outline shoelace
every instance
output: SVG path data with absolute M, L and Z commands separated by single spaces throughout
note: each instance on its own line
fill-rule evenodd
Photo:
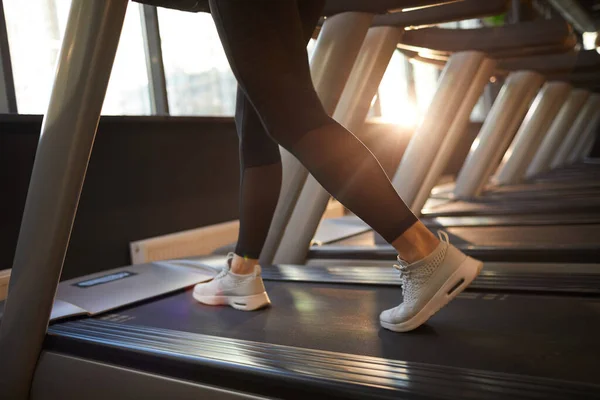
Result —
M 226 275 L 231 269 L 231 264 L 233 259 L 235 255 L 233 252 L 229 252 L 227 256 L 226 265 L 225 267 L 221 268 L 220 272 L 212 279 L 214 280 L 218 279 Z M 260 267 L 259 267 L 255 269 L 254 277 L 255 276 L 260 275 L 261 271 Z
M 227 254 L 226 265 L 225 267 L 221 268 L 220 272 L 212 279 L 215 280 L 221 278 L 227 274 L 229 272 L 234 255 L 234 254 L 235 253 L 231 252 Z
M 397 260 L 400 265 L 394 264 L 393 267 L 394 269 L 398 270 L 400 274 L 401 286 L 404 291 L 411 277 L 412 268 L 409 268 L 409 263 L 402 259 L 398 255 Z M 447 233 L 442 230 L 438 230 L 437 232 L 439 240 L 449 244 L 449 237 Z

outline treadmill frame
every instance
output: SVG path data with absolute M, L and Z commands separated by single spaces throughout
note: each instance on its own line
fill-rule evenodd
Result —
M 44 117 L 25 206 L 0 332 L 0 386 L 7 399 L 22 400 L 28 398 L 34 373 L 42 347 L 75 216 L 100 115 L 128 4 L 128 0 L 87 0 L 72 2 L 58 61 L 56 73 L 47 112 Z
M 174 379 L 179 385 L 189 383 L 179 377 L 196 380 L 225 381 L 231 386 L 237 386 L 228 394 L 238 395 L 281 396 L 284 390 L 288 398 L 305 398 L 310 395 L 319 396 L 326 392 L 328 398 L 361 399 L 373 397 L 395 399 L 401 394 L 407 399 L 440 398 L 482 399 L 529 398 L 534 394 L 542 398 L 590 398 L 598 392 L 598 386 L 588 384 L 470 369 L 400 361 L 374 357 L 233 339 L 96 320 L 82 320 L 59 325 L 49 328 L 48 349 L 40 363 L 41 372 L 48 373 L 55 368 L 71 371 L 76 375 L 69 377 L 61 373 L 55 382 L 36 376 L 33 394 L 41 394 L 33 399 L 47 399 L 40 393 L 51 392 L 57 386 L 71 385 L 74 377 L 81 377 L 75 368 L 102 368 L 113 376 L 117 373 L 139 380 L 148 377 L 139 374 L 162 375 Z M 93 359 L 93 354 L 102 354 L 102 358 L 117 361 L 113 366 Z M 102 392 L 113 395 L 115 399 L 132 398 L 103 387 Z M 207 390 L 206 382 L 200 382 L 200 390 Z M 155 335 L 146 335 L 150 329 Z M 63 352 L 67 347 L 71 353 Z M 241 373 L 245 379 L 238 379 Z M 133 349 L 135 357 L 130 356 Z

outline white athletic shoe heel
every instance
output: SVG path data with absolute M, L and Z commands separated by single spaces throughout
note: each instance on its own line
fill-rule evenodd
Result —
M 210 305 L 228 305 L 236 309 L 246 311 L 253 311 L 267 306 L 271 303 L 262 280 L 260 266 L 256 265 L 255 270 L 252 274 L 244 275 L 238 275 L 231 272 L 230 269 L 231 260 L 234 254 L 229 254 L 226 266 L 212 281 L 197 284 L 194 288 L 193 295 L 194 299 L 203 304 Z
M 446 233 L 440 230 L 439 234 L 441 242 L 437 249 L 426 258 L 409 265 L 399 258 L 400 265 L 393 266 L 400 271 L 404 300 L 399 306 L 383 311 L 380 315 L 381 326 L 387 329 L 398 332 L 407 332 L 415 329 L 423 324 L 432 316 L 464 290 L 477 276 L 481 270 L 483 263 L 464 254 L 450 244 Z
M 194 291 L 193 297 L 200 303 L 208 305 L 228 305 L 236 309 L 246 311 L 253 311 L 265 307 L 271 303 L 267 293 L 265 292 L 254 295 L 246 296 L 213 296 L 201 295 Z

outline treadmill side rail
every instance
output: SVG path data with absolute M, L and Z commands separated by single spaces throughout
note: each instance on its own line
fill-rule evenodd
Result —
M 194 400 L 206 398 L 215 400 L 266 399 L 268 398 L 251 395 L 236 391 L 145 372 L 138 370 L 61 354 L 56 352 L 44 351 L 41 356 L 32 387 L 31 400 L 60 400 L 77 397 L 88 400 L 125 399 L 163 399 Z
M 32 379 L 42 346 L 63 264 L 90 155 L 127 7 L 127 0 L 87 0 L 72 2 L 59 58 L 50 100 L 43 123 L 24 211 L 0 333 L 0 386 L 4 398 L 15 400 L 28 399 Z
M 576 89 L 571 92 L 569 97 L 557 115 L 540 145 L 526 172 L 526 178 L 530 179 L 534 177 L 538 174 L 544 172 L 549 168 L 552 158 L 562 142 L 569 129 L 577 117 L 578 113 L 589 97 L 591 93 L 587 90 L 583 89 Z
M 470 198 L 479 195 L 491 175 L 497 167 L 510 144 L 530 105 L 544 81 L 544 76 L 531 71 L 518 71 L 510 74 L 505 82 L 482 127 L 479 134 L 475 140 L 456 180 L 456 184 L 454 193 L 457 198 Z
M 547 82 L 539 92 L 516 134 L 514 139 L 505 154 L 493 180 L 500 185 L 506 185 L 519 183 L 523 180 L 526 168 L 530 163 L 557 114 L 568 97 L 572 89 L 571 85 L 565 82 Z
M 326 394 L 330 398 L 364 399 L 369 398 L 389 399 L 408 398 L 432 399 L 445 398 L 476 399 L 526 399 L 535 394 L 535 398 L 590 398 L 600 390 L 597 385 L 481 370 L 405 361 L 386 358 L 243 340 L 160 328 L 93 320 L 83 320 L 50 327 L 49 351 L 63 352 L 58 348 L 66 349 L 64 354 L 77 357 L 84 347 L 91 360 L 100 361 L 109 359 L 123 367 L 142 370 L 150 374 L 159 374 L 175 379 L 184 378 L 202 385 L 214 384 L 241 392 L 274 397 L 321 398 Z M 48 379 L 40 375 L 35 378 L 40 383 Z
M 597 111 L 600 100 L 600 94 L 591 94 L 588 99 L 581 109 L 577 117 L 560 145 L 556 151 L 550 164 L 550 169 L 555 169 L 564 166 L 577 143 L 578 139 L 583 135 L 593 116 Z

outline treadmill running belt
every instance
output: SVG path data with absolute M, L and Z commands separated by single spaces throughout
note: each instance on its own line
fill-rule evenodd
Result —
M 496 247 L 504 247 L 551 248 L 587 248 L 600 247 L 600 225 L 558 225 L 520 226 L 477 226 L 440 228 L 448 233 L 450 241 L 453 245 L 470 245 Z M 370 231 L 338 242 L 337 245 L 357 246 L 369 246 L 375 244 L 374 232 Z M 315 250 L 320 246 L 313 246 Z M 430 229 L 435 232 L 435 228 Z
M 600 246 L 600 225 L 563 225 L 559 226 L 552 226 L 492 227 L 452 227 L 447 229 L 452 244 L 475 244 L 479 246 L 512 246 L 516 244 L 531 247 L 551 247 L 558 248 Z
M 524 195 L 541 191 L 552 191 L 556 193 L 561 193 L 568 195 L 573 190 L 582 190 L 587 189 L 592 190 L 596 190 L 600 189 L 600 182 L 596 180 L 583 181 L 579 180 L 568 180 L 570 181 L 554 182 L 533 182 L 517 184 L 505 186 L 492 187 L 489 192 L 484 192 L 484 195 L 488 193 L 499 194 L 514 194 L 519 193 Z
M 589 212 L 597 212 L 599 201 L 595 200 L 590 202 L 590 200 L 585 198 L 578 198 L 572 199 L 566 198 L 541 201 L 523 201 L 515 202 L 511 200 L 504 203 L 497 203 L 493 204 L 462 201 L 457 201 L 434 206 L 426 205 L 422 212 L 423 215 L 429 217 L 435 216 L 464 215 L 495 215 L 499 214 L 546 213 L 557 212 L 555 213 L 574 212 L 586 213 Z
M 502 294 L 464 293 L 435 316 L 424 326 L 410 334 L 399 334 L 384 330 L 378 325 L 378 316 L 381 310 L 397 305 L 401 299 L 399 288 L 332 284 L 312 284 L 285 282 L 265 282 L 273 303 L 271 308 L 256 312 L 242 312 L 226 307 L 215 307 L 200 305 L 194 301 L 189 291 L 130 308 L 99 318 L 131 325 L 166 329 L 259 342 L 433 364 L 592 383 L 600 382 L 600 371 L 597 367 L 597 359 L 600 349 L 597 333 L 600 328 L 600 299 Z

